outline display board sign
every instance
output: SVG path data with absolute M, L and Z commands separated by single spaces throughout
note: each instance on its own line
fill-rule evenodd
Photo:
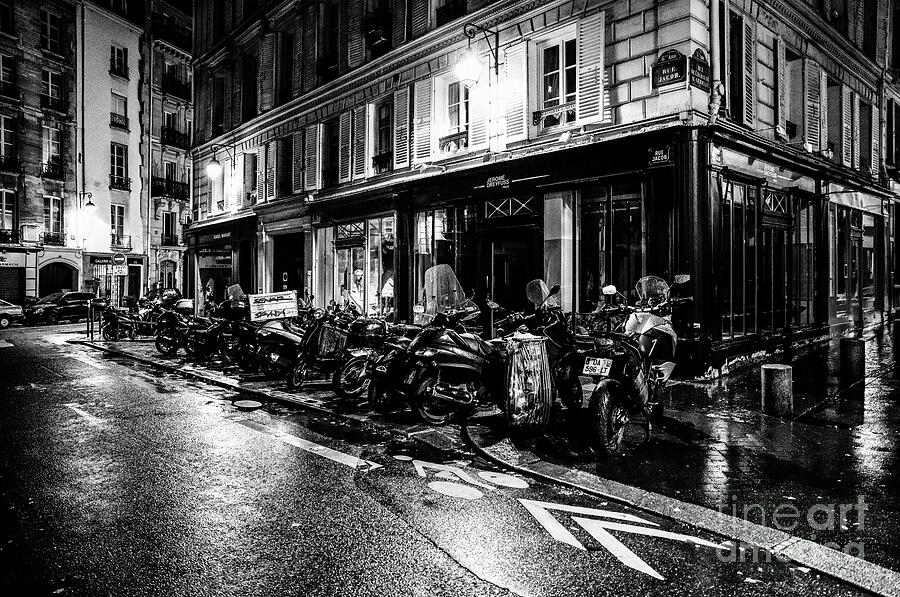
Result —
M 294 317 L 298 316 L 297 294 L 295 290 L 290 291 L 249 295 L 250 317 L 252 321 L 263 321 L 267 320 Z
M 108 267 L 108 273 L 111 275 L 122 276 L 126 276 L 128 273 L 127 269 L 127 265 L 112 265 Z
M 708 93 L 711 89 L 711 69 L 705 54 L 702 49 L 697 49 L 690 58 L 689 81 L 690 85 Z
M 652 87 L 655 88 L 685 81 L 687 77 L 687 63 L 686 56 L 676 50 L 669 50 L 661 55 L 657 61 L 651 68 Z
M 18 253 L 9 251 L 0 252 L 0 268 L 7 268 L 11 267 L 20 268 L 26 266 L 26 260 L 25 253 Z

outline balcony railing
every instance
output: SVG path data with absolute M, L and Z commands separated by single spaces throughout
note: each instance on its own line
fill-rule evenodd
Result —
M 0 95 L 10 98 L 15 99 L 19 99 L 19 92 L 17 83 L 13 80 L 6 80 L 4 81 L 0 81 Z
M 40 244 L 44 245 L 61 246 L 65 246 L 66 244 L 65 234 L 60 232 L 42 232 L 40 239 Z
M 374 171 L 378 174 L 388 172 L 391 170 L 392 164 L 392 151 L 384 151 L 373 156 L 372 161 Z
M 41 177 L 46 178 L 60 180 L 64 180 L 64 169 L 61 160 L 53 160 L 41 163 Z
M 190 144 L 189 136 L 173 128 L 165 126 L 161 128 L 161 141 L 163 144 L 189 150 Z
M 111 236 L 111 247 L 120 248 L 125 248 L 130 249 L 132 246 L 131 239 L 131 235 L 117 234 L 113 233 Z
M 12 244 L 19 243 L 19 238 L 20 238 L 18 229 L 5 229 L 0 229 L 0 243 Z
M 111 58 L 109 70 L 110 74 L 127 79 L 129 78 L 129 69 L 127 65 L 119 61 L 113 60 Z
M 468 139 L 468 132 L 467 128 L 462 130 L 439 138 L 439 149 L 441 153 L 448 153 L 452 154 L 458 151 L 464 151 L 467 149 Z
M 566 103 L 532 112 L 532 122 L 533 126 L 551 127 L 575 121 L 576 110 L 575 100 Z
M 466 14 L 466 0 L 449 0 L 441 6 L 436 8 L 435 13 L 436 26 L 440 26 L 456 19 Z
M 0 158 L 0 170 L 8 172 L 20 172 L 20 167 L 19 161 L 17 155 L 2 155 Z
M 110 181 L 109 185 L 110 189 L 114 189 L 127 191 L 131 191 L 131 178 L 124 176 L 110 175 Z
M 110 114 L 110 124 L 111 126 L 127 130 L 129 129 L 129 119 L 124 115 L 112 112 Z
M 189 196 L 189 188 L 187 183 L 160 177 L 153 177 L 151 183 L 152 195 L 159 197 L 169 197 L 178 200 L 186 200 Z
M 41 94 L 41 108 L 64 113 L 67 112 L 68 104 L 65 98 L 49 96 L 50 95 Z
M 178 237 L 174 235 L 163 235 L 161 238 L 161 246 L 178 246 Z
M 172 95 L 188 101 L 192 100 L 191 93 L 191 86 L 186 82 L 181 80 L 177 77 L 169 75 L 164 75 L 162 81 L 162 89 L 164 93 Z

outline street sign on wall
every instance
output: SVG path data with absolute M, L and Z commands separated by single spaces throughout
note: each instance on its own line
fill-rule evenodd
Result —
M 251 321 L 263 321 L 267 320 L 294 317 L 298 316 L 297 295 L 295 289 L 291 291 L 259 294 L 252 294 L 248 296 L 250 309 L 250 315 Z
M 112 265 L 108 266 L 108 273 L 111 275 L 122 276 L 126 276 L 128 273 L 127 269 L 127 265 Z

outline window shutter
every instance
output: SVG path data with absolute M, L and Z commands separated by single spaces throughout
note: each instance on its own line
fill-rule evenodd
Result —
M 413 142 L 413 161 L 427 161 L 431 156 L 431 148 L 432 144 L 431 133 L 432 105 L 433 94 L 432 79 L 428 79 L 417 81 L 414 86 Z
M 398 169 L 408 167 L 410 163 L 409 130 L 409 87 L 404 87 L 394 92 L 394 122 L 393 165 L 394 169 Z
M 843 139 L 842 142 L 842 153 L 841 160 L 843 164 L 848 167 L 852 165 L 852 144 L 853 140 L 852 127 L 852 93 L 848 87 L 842 86 L 841 92 L 842 130 Z
M 820 104 L 820 144 L 819 148 L 822 150 L 827 150 L 829 146 L 828 117 L 828 79 L 826 71 L 820 68 L 819 73 L 820 86 L 819 90 Z
M 277 142 L 273 140 L 265 144 L 266 150 L 265 177 L 266 193 L 265 200 L 269 201 L 273 199 L 275 195 L 276 158 L 276 153 Z
M 852 167 L 859 170 L 860 164 L 860 124 L 860 101 L 859 97 L 856 93 L 852 93 L 852 130 L 856 132 L 853 136 L 853 158 Z
M 349 32 L 348 41 L 348 66 L 352 69 L 362 64 L 364 56 L 363 13 L 363 0 L 350 0 L 348 8 L 348 28 Z
M 294 38 L 294 48 L 291 50 L 294 52 L 291 97 L 297 97 L 303 93 L 303 71 L 305 62 L 303 48 L 304 37 L 302 34 L 302 23 L 299 17 L 296 21 L 296 28 Z
M 489 145 L 488 130 L 490 91 L 489 82 L 489 68 L 487 63 L 483 62 L 479 83 L 470 88 L 469 93 L 469 139 L 468 143 L 469 149 L 474 149 Z
M 880 172 L 880 164 L 881 158 L 880 151 L 881 135 L 880 118 L 881 114 L 877 104 L 872 105 L 872 144 L 871 153 L 872 157 L 871 170 L 873 176 L 878 179 Z
M 304 17 L 303 37 L 302 48 L 303 46 L 302 60 L 303 64 L 302 69 L 302 86 L 303 92 L 310 92 L 316 85 L 316 65 L 317 55 L 316 38 L 318 15 L 318 3 L 311 2 L 307 4 Z
M 258 89 L 258 108 L 259 112 L 264 112 L 272 108 L 274 103 L 274 62 L 276 35 L 273 33 L 269 33 L 262 36 L 259 48 Z
M 743 91 L 744 101 L 742 120 L 745 125 L 755 129 L 757 107 L 756 84 L 756 52 L 757 46 L 756 39 L 755 22 L 745 16 L 743 20 L 744 26 L 744 45 L 743 49 L 744 55 L 743 59 L 744 93 Z
M 305 160 L 303 141 L 303 130 L 297 130 L 293 135 L 292 144 L 293 142 L 292 153 L 293 162 L 292 169 L 292 189 L 294 193 L 299 193 L 303 191 L 304 158 Z
M 306 128 L 304 155 L 305 163 L 305 171 L 304 190 L 309 191 L 313 191 L 319 189 L 319 160 L 318 158 L 320 133 L 321 125 L 317 124 Z
M 786 58 L 785 45 L 782 38 L 778 37 L 775 41 L 776 47 L 776 65 L 777 71 L 776 75 L 778 88 L 777 107 L 778 112 L 776 125 L 782 127 L 782 130 L 786 131 L 787 121 L 787 99 L 788 95 L 787 82 L 787 63 Z
M 257 172 L 256 170 L 257 181 L 256 202 L 258 203 L 264 201 L 266 196 L 265 184 L 266 158 L 266 145 L 262 145 L 257 148 Z
M 243 153 L 239 153 L 234 155 L 234 161 L 231 187 L 232 187 L 231 193 L 233 197 L 233 204 L 239 208 L 245 207 L 244 200 L 244 188 L 243 183 L 244 163 L 245 159 Z
M 365 105 L 357 108 L 353 112 L 353 146 L 352 150 L 353 164 L 352 179 L 364 179 L 366 175 L 367 151 L 367 108 Z
M 338 177 L 341 184 L 349 181 L 351 176 L 351 143 L 352 111 L 346 111 L 339 116 L 339 144 L 338 167 Z
M 576 111 L 577 117 L 581 123 L 597 122 L 603 120 L 603 82 L 604 60 L 604 13 L 600 12 L 579 21 L 577 36 L 577 50 L 578 54 L 577 63 L 578 73 Z M 524 45 L 523 46 L 522 71 L 524 71 Z
M 406 40 L 406 2 L 410 0 L 393 0 L 392 13 L 392 47 L 396 48 Z
M 407 2 L 412 2 L 411 18 L 412 24 L 412 38 L 414 39 L 422 35 L 428 31 L 429 25 L 429 0 L 407 0 Z
M 505 61 L 506 107 L 506 137 L 507 143 L 518 141 L 527 138 L 528 127 L 527 122 L 527 105 L 526 42 L 521 42 L 507 48 Z
M 811 144 L 815 151 L 820 147 L 821 134 L 820 115 L 820 99 L 821 86 L 819 65 L 809 59 L 805 59 L 804 71 L 805 75 L 805 141 Z
M 231 122 L 236 125 L 242 122 L 242 111 L 241 106 L 243 78 L 243 61 L 238 59 L 233 66 L 232 73 L 231 118 Z

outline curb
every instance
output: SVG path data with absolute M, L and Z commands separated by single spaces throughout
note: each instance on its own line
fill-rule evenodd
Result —
M 900 597 L 900 572 L 892 570 L 808 540 L 795 537 L 783 531 L 736 518 L 721 512 L 587 473 L 544 461 L 532 453 L 519 451 L 507 437 L 498 437 L 489 445 L 484 436 L 465 423 L 461 428 L 465 441 L 478 453 L 490 461 L 502 467 L 543 481 L 568 487 L 629 506 L 647 513 L 690 525 L 732 540 L 757 546 L 773 554 L 883 597 Z

